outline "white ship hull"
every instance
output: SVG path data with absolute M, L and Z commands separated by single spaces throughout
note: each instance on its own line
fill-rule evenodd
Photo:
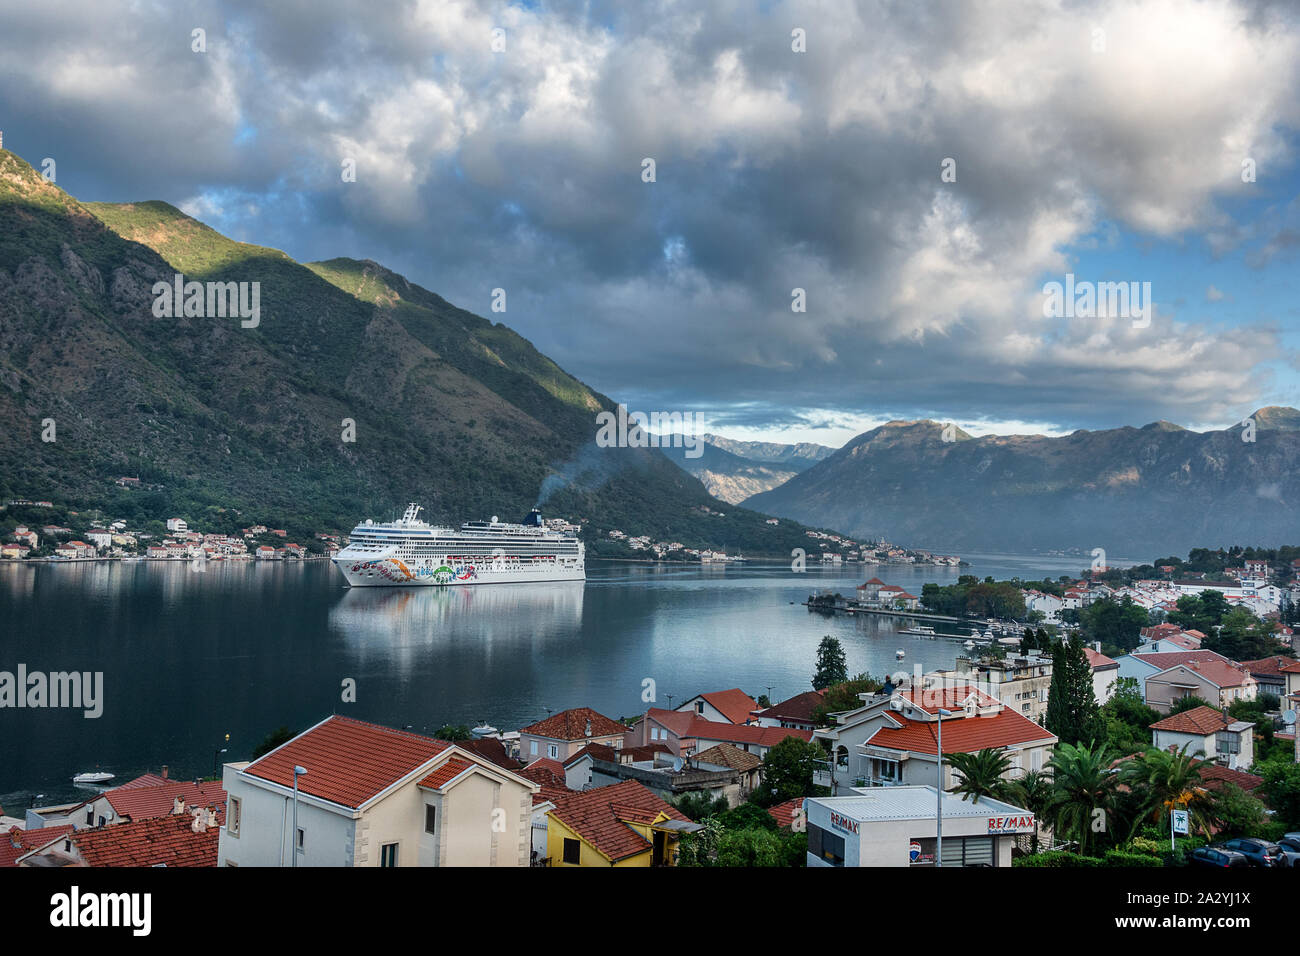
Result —
M 434 527 L 418 520 L 418 506 L 411 504 L 402 520 L 387 524 L 363 523 L 354 529 L 347 546 L 333 557 L 333 562 L 351 587 L 457 586 L 483 584 L 530 583 L 585 580 L 585 547 L 574 535 L 546 529 L 535 509 L 522 524 L 500 523 L 495 517 L 489 522 L 467 522 L 458 530 Z
M 571 566 L 492 567 L 490 561 L 486 564 L 453 565 L 431 559 L 414 562 L 396 558 L 345 559 L 342 552 L 332 560 L 351 587 L 454 586 L 486 584 L 585 581 L 585 569 L 581 563 Z

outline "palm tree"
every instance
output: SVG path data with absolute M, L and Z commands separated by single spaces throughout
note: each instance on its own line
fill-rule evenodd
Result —
M 1052 773 L 1054 794 L 1049 810 L 1054 820 L 1053 827 L 1058 834 L 1075 838 L 1081 854 L 1085 853 L 1092 833 L 1104 832 L 1110 825 L 1114 809 L 1117 775 L 1110 767 L 1110 749 L 1104 743 L 1095 746 L 1063 744 L 1058 746 L 1048 765 Z
M 964 800 L 969 798 L 975 804 L 981 796 L 998 799 L 1005 793 L 1007 782 L 1002 778 L 1011 768 L 1010 759 L 1004 750 L 986 748 L 974 753 L 952 753 L 947 758 L 951 765 L 960 775 L 960 779 L 949 791 L 959 793 Z
M 1140 811 L 1133 822 L 1129 836 L 1130 840 L 1142 822 L 1154 819 L 1163 832 L 1168 832 L 1171 811 L 1186 810 L 1194 826 L 1208 833 L 1212 822 L 1213 797 L 1202 781 L 1200 759 L 1185 751 L 1172 752 L 1154 748 L 1149 749 L 1123 764 L 1120 771 L 1120 781 L 1130 787 L 1139 800 Z
M 1050 809 L 1055 795 L 1051 778 L 1045 771 L 1031 771 L 1018 778 L 1007 782 L 1005 799 L 1032 812 L 1035 816 L 1036 824 L 1031 839 L 1031 852 L 1037 853 L 1039 844 L 1038 830 L 1044 814 Z

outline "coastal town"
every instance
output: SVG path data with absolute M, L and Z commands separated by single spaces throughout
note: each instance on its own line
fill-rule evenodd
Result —
M 1142 580 L 1118 589 L 1089 578 L 1062 580 L 1057 596 L 1035 587 L 1018 588 L 1026 614 L 971 639 L 941 624 L 918 633 L 954 642 L 951 668 L 851 675 L 839 640 L 823 639 L 807 690 L 776 702 L 736 687 L 706 690 L 630 717 L 606 715 L 581 702 L 516 728 L 445 726 L 423 734 L 334 713 L 301 730 L 273 732 L 247 759 L 217 761 L 204 779 L 175 779 L 165 766 L 120 783 L 87 779 L 85 798 L 0 815 L 0 867 L 462 866 L 567 867 L 815 866 L 1292 867 L 1300 860 L 1300 745 L 1296 732 L 1300 668 L 1287 619 L 1300 600 L 1299 561 L 1251 560 L 1203 582 Z M 1150 601 L 1125 647 L 1102 643 L 1080 612 Z M 894 612 L 925 606 L 874 577 L 858 588 L 854 610 Z M 1269 652 L 1246 660 L 1225 653 L 1247 616 L 1251 647 Z M 1222 616 L 1206 629 L 1181 624 L 1218 605 Z M 970 602 L 978 581 L 962 578 Z

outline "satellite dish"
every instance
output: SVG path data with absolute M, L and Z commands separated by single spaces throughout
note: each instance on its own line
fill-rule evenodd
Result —
M 1289 726 L 1294 725 L 1297 719 L 1297 715 L 1296 711 L 1292 709 L 1288 709 L 1282 713 L 1282 717 L 1283 723 Z

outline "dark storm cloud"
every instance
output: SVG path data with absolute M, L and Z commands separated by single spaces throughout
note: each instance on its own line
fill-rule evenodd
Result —
M 492 288 L 508 290 L 506 321 L 579 377 L 649 407 L 697 409 L 740 422 L 817 422 L 828 408 L 856 414 L 1052 421 L 1073 425 L 1224 419 L 1271 387 L 1262 365 L 1281 353 L 1277 331 L 1195 328 L 1161 302 L 1148 330 L 1117 321 L 1043 320 L 1041 276 L 1064 274 L 1104 220 L 1144 239 L 1176 240 L 1193 230 L 1230 238 L 1243 228 L 1222 211 L 1243 152 L 1282 166 L 1296 121 L 1297 37 L 1286 7 L 1179 2 L 1070 4 L 556 3 L 543 12 L 496 4 L 207 1 L 181 6 L 123 2 L 60 3 L 0 14 L 5 143 L 30 160 L 57 155 L 61 185 L 85 199 L 166 198 L 228 233 L 306 258 L 373 257 L 467 308 L 487 315 Z M 944 157 L 957 160 L 957 183 L 939 182 Z M 207 53 L 191 52 L 193 28 L 207 29 Z M 342 160 L 356 160 L 357 183 L 340 182 Z M 791 312 L 792 289 L 806 290 L 808 312 Z M 641 182 L 642 158 L 655 158 L 657 182 Z M 807 53 L 791 52 L 793 28 L 807 31 Z M 492 28 L 505 29 L 506 51 L 491 51 Z

